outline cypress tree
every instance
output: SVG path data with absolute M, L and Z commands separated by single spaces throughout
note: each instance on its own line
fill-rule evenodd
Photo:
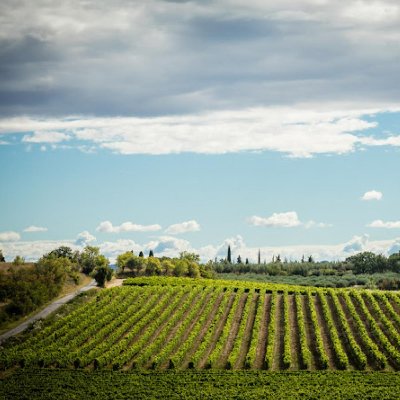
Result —
M 140 251 L 139 256 L 140 257 L 142 257 L 143 259 L 144 255 L 143 251 Z
M 149 253 L 149 257 L 154 257 L 154 255 L 153 250 L 150 250 Z
M 259 248 L 258 255 L 258 265 L 262 264 L 261 263 L 261 255 L 260 250 Z
M 227 260 L 228 263 L 231 263 L 231 250 L 230 245 L 228 245 Z

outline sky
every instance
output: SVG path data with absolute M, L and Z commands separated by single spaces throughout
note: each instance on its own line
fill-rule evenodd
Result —
M 155 255 L 177 256 L 182 250 L 199 253 L 203 261 L 225 257 L 229 244 L 234 255 L 256 262 L 258 249 L 267 263 L 275 254 L 292 261 L 311 254 L 316 260 L 339 260 L 364 250 L 388 255 L 400 251 L 400 128 L 400 4 L 396 1 L 259 0 L 179 1 L 154 0 L 136 1 L 72 0 L 68 2 L 2 0 L 0 10 L 0 247 L 8 261 L 18 254 L 31 261 L 63 244 L 80 250 L 87 245 L 97 246 L 113 261 L 123 251 L 154 251 Z

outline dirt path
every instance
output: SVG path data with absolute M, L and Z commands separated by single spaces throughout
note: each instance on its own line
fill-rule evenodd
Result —
M 283 295 L 279 294 L 276 299 L 275 332 L 274 343 L 273 362 L 271 368 L 271 370 L 277 371 L 282 369 L 282 359 L 284 343 L 283 338 L 284 327 L 283 308 L 284 304 L 283 303 Z M 270 340 L 270 338 L 267 339 Z
M 255 363 L 255 367 L 258 369 L 264 369 L 264 362 L 265 358 L 268 332 L 268 327 L 270 320 L 271 296 L 271 294 L 262 294 L 265 298 L 265 302 L 264 307 L 259 336 L 259 340 L 257 346 L 256 356 Z
M 310 370 L 315 370 L 319 368 L 317 368 L 318 362 L 318 355 L 316 351 L 315 340 L 315 334 L 312 323 L 310 314 L 310 310 L 307 298 L 307 296 L 302 295 L 302 302 L 303 310 L 306 335 L 307 344 L 310 350 L 312 355 L 310 363 Z
M 116 287 L 118 286 L 122 286 L 124 279 L 116 278 L 112 280 L 111 281 L 106 283 L 105 287 L 108 288 Z
M 243 368 L 246 356 L 249 349 L 250 343 L 252 338 L 254 321 L 256 316 L 257 306 L 259 302 L 259 296 L 256 292 L 250 299 L 250 295 L 247 301 L 251 301 L 249 309 L 249 313 L 240 350 L 240 351 L 236 365 L 234 367 L 237 369 Z
M 299 328 L 297 322 L 297 312 L 295 300 L 295 295 L 288 295 L 289 311 L 289 319 L 291 350 L 291 357 L 292 361 L 290 369 L 293 370 L 300 370 L 300 345 Z
M 96 283 L 93 279 L 90 283 L 76 291 L 56 300 L 51 303 L 37 314 L 29 318 L 25 321 L 16 327 L 6 332 L 0 336 L 0 343 L 7 339 L 20 333 L 27 329 L 29 325 L 38 320 L 46 318 L 50 314 L 71 300 L 79 294 L 88 290 L 92 289 L 96 287 Z

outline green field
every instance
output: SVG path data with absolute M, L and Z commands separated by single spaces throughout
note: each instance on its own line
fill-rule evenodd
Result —
M 18 339 L 6 343 L 0 354 L 0 364 L 6 377 L 1 383 L 5 398 L 53 398 L 81 398 L 83 391 L 89 391 L 91 398 L 125 398 L 134 392 L 133 398 L 286 398 L 400 398 L 400 336 L 400 294 L 391 292 L 356 290 L 321 289 L 251 282 L 152 277 L 126 280 L 126 286 L 103 290 L 68 306 L 68 312 L 55 315 Z M 17 381 L 20 391 L 16 393 L 13 388 Z
M 254 371 L 198 371 L 131 372 L 127 373 L 104 370 L 91 372 L 71 370 L 38 370 L 32 369 L 19 371 L 7 378 L 0 381 L 0 398 L 6 400 L 48 400 L 89 399 L 93 400 L 160 399 L 208 399 L 212 400 L 235 399 L 257 400 L 262 399 L 286 400 L 299 399 L 322 399 L 331 400 L 345 399 L 394 400 L 400 398 L 400 377 L 399 373 L 377 372 L 276 372 Z
M 104 290 L 62 318 L 54 318 L 48 323 L 33 331 L 20 343 L 5 347 L 0 356 L 0 364 L 5 369 L 17 366 L 128 370 L 135 369 L 165 370 L 170 369 L 252 369 L 276 371 L 285 370 L 377 370 L 396 371 L 400 369 L 400 296 L 390 292 L 322 289 L 228 281 L 196 280 L 185 278 L 141 278 L 126 281 L 127 286 Z

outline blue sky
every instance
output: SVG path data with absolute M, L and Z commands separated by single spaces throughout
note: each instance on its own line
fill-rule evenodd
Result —
M 245 5 L 232 0 L 213 2 L 179 1 L 119 2 L 83 2 L 75 0 L 69 6 L 47 5 L 43 2 L 3 2 L 0 14 L 0 178 L 0 246 L 8 260 L 20 254 L 31 260 L 63 243 L 80 249 L 87 244 L 97 245 L 112 259 L 125 250 L 155 250 L 156 254 L 173 256 L 184 250 L 199 252 L 204 260 L 224 256 L 229 243 L 235 254 L 255 260 L 259 247 L 267 260 L 277 253 L 293 260 L 310 253 L 317 259 L 339 259 L 365 249 L 388 254 L 400 250 L 399 176 L 400 136 L 400 92 L 398 74 L 400 5 L 393 1 L 330 3 L 311 1 L 249 2 Z

